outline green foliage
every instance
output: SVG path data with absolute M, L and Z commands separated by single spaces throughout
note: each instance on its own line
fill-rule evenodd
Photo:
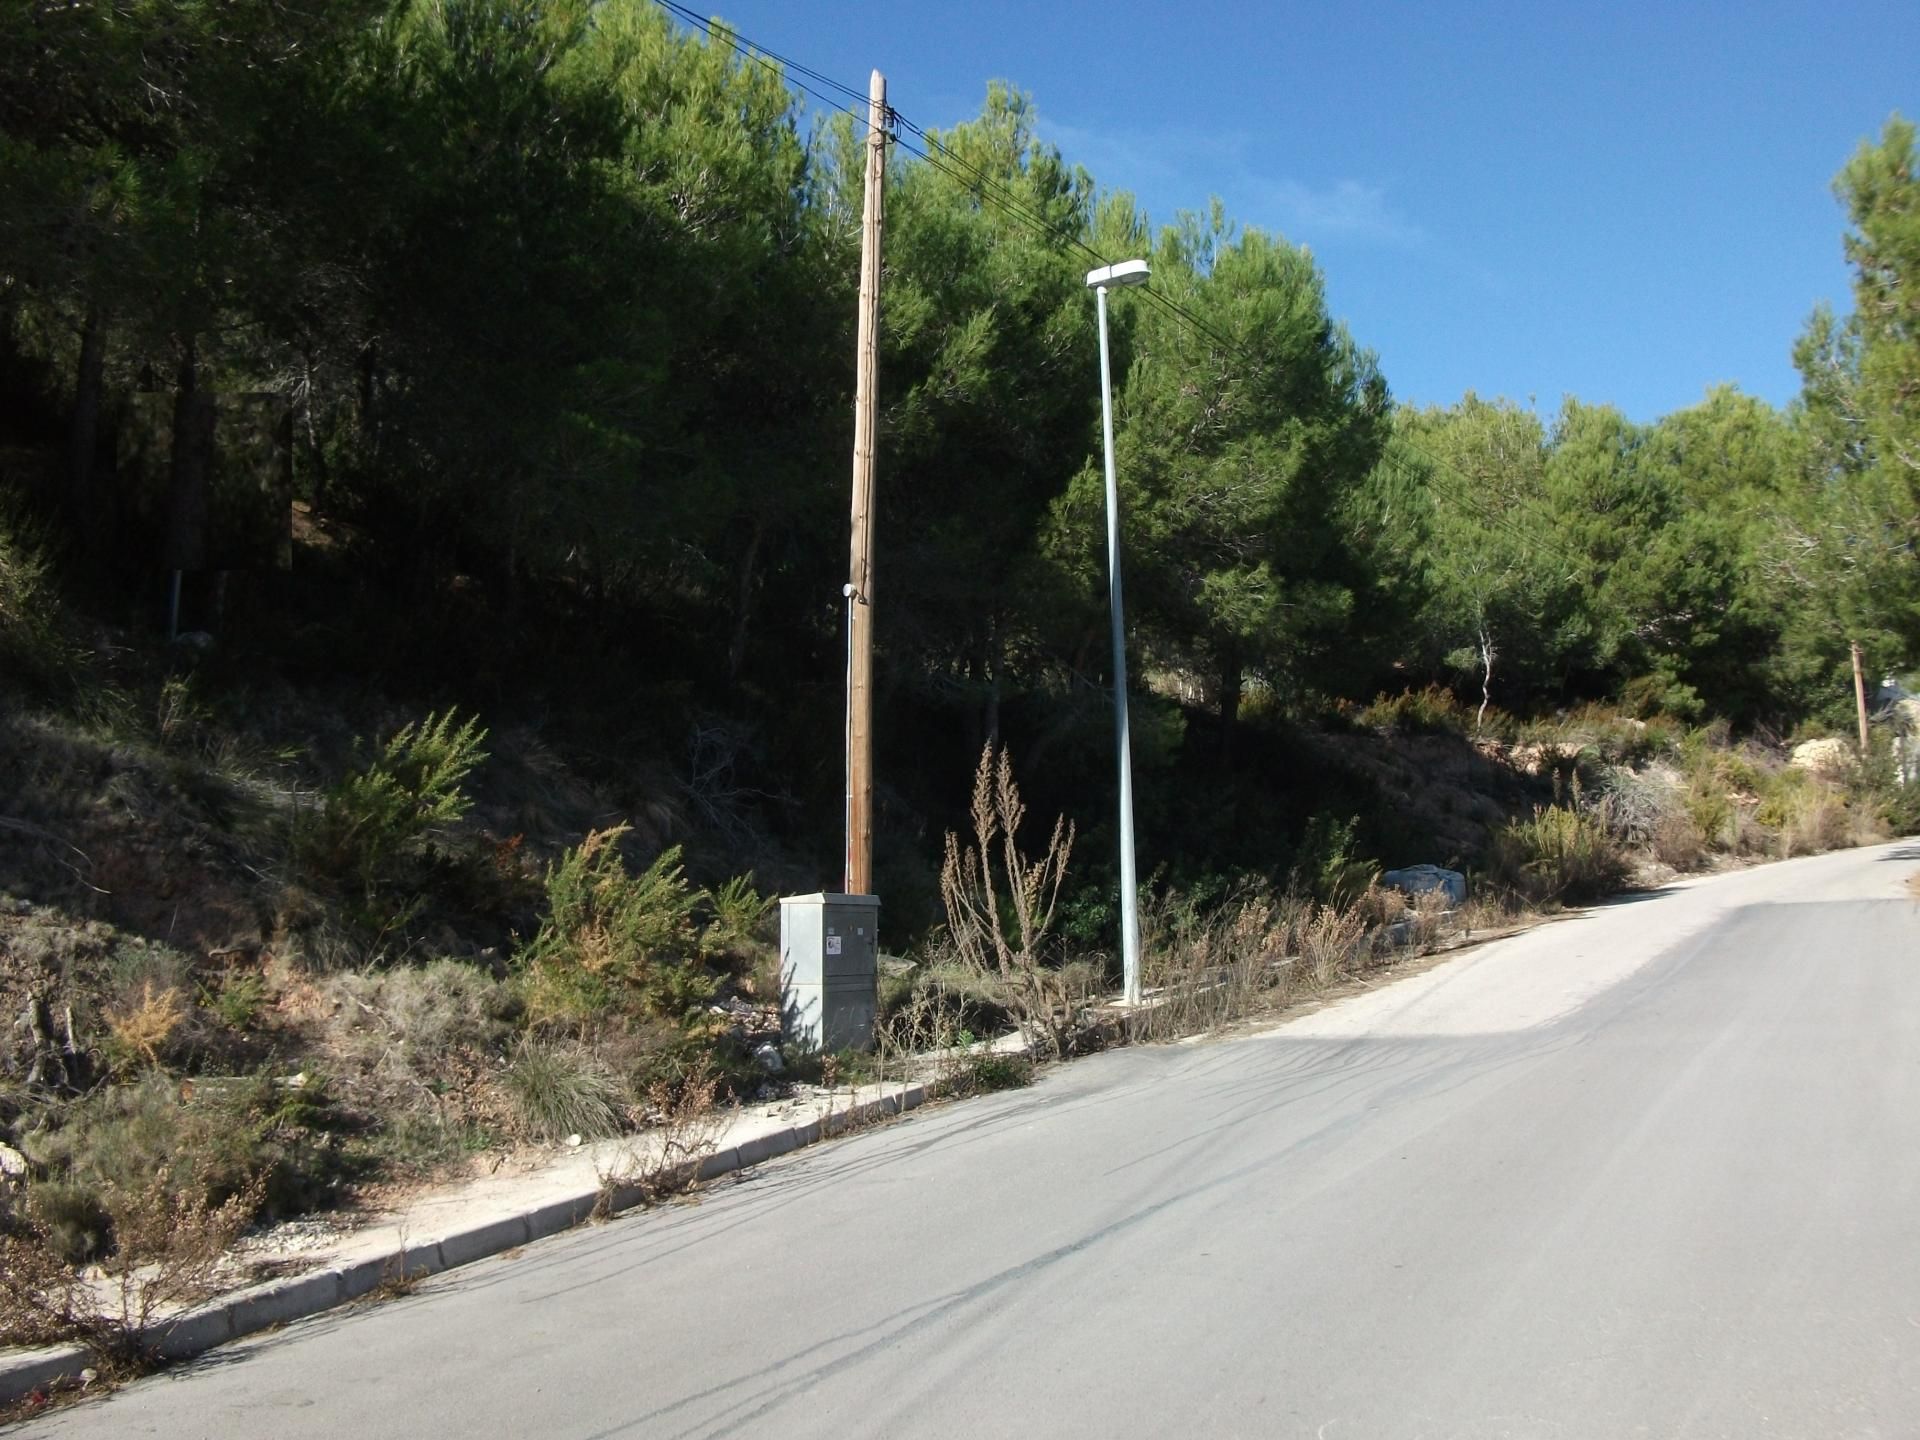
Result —
M 1231 350 L 1157 308 L 1134 317 L 1116 447 L 1125 504 L 1129 609 L 1157 655 L 1212 684 L 1229 737 L 1249 678 L 1293 692 L 1311 666 L 1338 666 L 1361 600 L 1378 579 L 1368 530 L 1350 523 L 1388 436 L 1387 392 L 1374 360 L 1327 313 L 1321 276 L 1309 253 L 1258 230 L 1237 231 L 1217 204 L 1209 217 L 1187 215 L 1161 233 L 1153 249 L 1154 284 L 1233 342 Z M 1099 467 L 1090 462 L 1055 508 L 1056 548 L 1090 590 L 1098 575 L 1103 502 Z
M 1429 685 L 1419 690 L 1408 690 L 1394 696 L 1380 695 L 1354 717 L 1360 725 L 1386 733 L 1415 734 L 1465 734 L 1475 729 L 1475 720 L 1446 687 Z
M 0 678 L 17 692 L 55 699 L 68 697 L 76 681 L 81 657 L 62 629 L 63 608 L 56 589 L 52 567 L 43 542 L 28 525 L 7 513 L 5 492 L 0 492 Z
M 58 1114 L 52 1127 L 27 1133 L 23 1147 L 52 1183 L 67 1188 L 49 1192 L 50 1203 L 57 1198 L 73 1245 L 102 1253 L 111 1247 L 111 1236 L 79 1227 L 79 1217 L 106 1214 L 104 1195 L 129 1178 L 167 1172 L 177 1193 L 215 1207 L 236 1194 L 254 1195 L 268 1214 L 299 1213 L 330 1201 L 349 1168 L 334 1133 L 340 1123 L 324 1083 L 306 1075 L 298 1083 L 268 1075 L 200 1077 L 186 1083 L 154 1072 L 134 1083 L 101 1089 Z
M 1350 906 L 1376 881 L 1380 868 L 1377 862 L 1357 854 L 1356 837 L 1359 816 L 1340 817 L 1323 813 L 1312 818 L 1296 850 L 1289 888 L 1339 910 Z
M 687 1023 L 714 993 L 718 978 L 706 962 L 696 917 L 705 897 L 687 882 L 677 846 L 664 852 L 637 876 L 629 872 L 619 850 L 627 826 L 592 833 L 547 870 L 548 914 L 534 940 L 515 957 L 524 981 L 529 1009 L 536 1020 L 578 1023 L 611 1012 Z
M 1605 897 L 1623 886 L 1630 870 L 1623 852 L 1598 819 L 1573 807 L 1555 806 L 1538 808 L 1531 819 L 1510 822 L 1494 836 L 1488 867 L 1497 880 L 1538 903 L 1583 903 Z
M 383 926 L 401 922 L 411 903 L 392 901 L 390 892 L 409 883 L 415 866 L 449 827 L 464 817 L 472 803 L 463 785 L 474 768 L 485 759 L 485 734 L 474 717 L 457 724 L 452 710 L 401 727 L 374 756 L 325 793 L 319 811 L 304 820 L 296 836 L 296 848 L 310 874 L 329 882 L 349 886 Z
M 949 1066 L 944 1077 L 947 1094 L 963 1097 L 1026 1087 L 1034 1082 L 1035 1068 L 1033 1061 L 1024 1054 L 1002 1054 L 982 1052 L 968 1055 Z
M 737 965 L 749 967 L 764 957 L 769 947 L 768 924 L 778 904 L 777 897 L 762 895 L 755 889 L 752 875 L 733 877 L 705 895 L 709 918 L 701 938 L 702 946 L 708 955 Z
M 268 999 L 268 986 L 263 976 L 251 972 L 231 971 L 222 975 L 216 984 L 203 994 L 202 1004 L 230 1029 L 243 1032 L 251 1028 L 259 1017 Z

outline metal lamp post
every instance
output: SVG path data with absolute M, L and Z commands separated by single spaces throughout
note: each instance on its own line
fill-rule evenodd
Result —
M 1129 1006 L 1140 1003 L 1142 996 L 1138 910 L 1121 569 L 1119 500 L 1115 467 L 1111 371 L 1108 340 L 1107 299 L 1108 289 L 1145 284 L 1151 272 L 1146 260 L 1129 260 L 1089 271 L 1085 283 L 1096 292 L 1100 346 L 1107 525 L 1115 719 L 1118 758 L 1123 974 L 1123 999 Z

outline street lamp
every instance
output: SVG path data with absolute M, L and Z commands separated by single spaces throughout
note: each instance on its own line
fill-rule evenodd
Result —
M 1113 670 L 1113 683 L 1118 762 L 1123 972 L 1123 1000 L 1131 1006 L 1142 1000 L 1138 911 L 1121 570 L 1119 506 L 1114 449 L 1112 390 L 1107 317 L 1108 289 L 1145 284 L 1151 272 L 1146 260 L 1128 260 L 1089 271 L 1085 283 L 1096 292 L 1100 348 Z

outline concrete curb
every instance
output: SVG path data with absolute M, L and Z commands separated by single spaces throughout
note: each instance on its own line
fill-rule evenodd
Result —
M 496 1216 L 434 1238 L 411 1241 L 378 1255 L 259 1284 L 147 1328 L 143 1339 L 166 1361 L 186 1360 L 227 1342 L 338 1307 L 368 1295 L 389 1281 L 434 1275 L 573 1228 L 593 1216 L 602 1201 L 598 1185 L 518 1213 Z M 932 1087 L 923 1082 L 744 1140 L 673 1168 L 672 1177 L 706 1180 L 756 1165 L 845 1131 L 918 1108 L 930 1098 Z M 0 1355 L 0 1405 L 66 1383 L 78 1383 L 93 1360 L 84 1346 L 71 1345 Z M 634 1207 L 646 1197 L 640 1185 L 620 1185 L 611 1196 L 613 1214 Z

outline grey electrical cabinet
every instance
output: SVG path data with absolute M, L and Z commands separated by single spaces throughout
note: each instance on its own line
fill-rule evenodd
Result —
M 789 1041 L 813 1051 L 864 1050 L 872 1048 L 877 1002 L 877 924 L 880 901 L 875 895 L 822 894 L 781 898 L 781 961 L 783 1030 Z

